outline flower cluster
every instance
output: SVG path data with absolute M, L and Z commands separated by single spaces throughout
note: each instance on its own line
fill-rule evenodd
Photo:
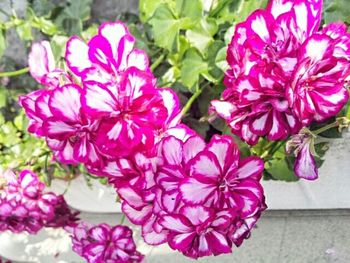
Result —
M 227 51 L 227 61 L 230 67 L 226 74 L 224 82 L 227 88 L 222 95 L 223 101 L 216 100 L 212 102 L 211 110 L 226 120 L 233 132 L 252 145 L 256 144 L 260 136 L 266 136 L 268 140 L 285 140 L 289 135 L 296 134 L 302 127 L 310 125 L 313 121 L 320 122 L 336 115 L 349 99 L 349 91 L 344 87 L 350 74 L 350 35 L 345 24 L 339 22 L 330 24 L 319 30 L 321 20 L 322 0 L 271 0 L 266 10 L 258 10 L 254 12 L 243 22 L 236 26 L 235 32 Z
M 5 181 L 4 186 L 0 192 L 0 231 L 10 230 L 11 231 L 17 233 L 24 231 L 33 234 L 37 232 L 44 227 L 55 227 L 74 226 L 77 219 L 77 212 L 74 212 L 69 209 L 63 197 L 50 192 L 45 193 L 43 192 L 44 184 L 40 182 L 36 174 L 27 170 L 25 170 L 20 173 L 18 179 L 14 173 L 10 172 L 5 173 L 2 179 Z
M 177 95 L 168 89 L 157 89 L 155 80 L 148 66 L 148 58 L 144 52 L 133 48 L 134 39 L 121 22 L 103 24 L 96 35 L 87 44 L 75 36 L 67 42 L 65 59 L 70 72 L 56 69 L 51 50 L 46 41 L 33 46 L 29 60 L 31 75 L 46 88 L 21 97 L 20 101 L 30 120 L 29 132 L 46 138 L 48 146 L 52 149 L 57 160 L 66 164 L 83 163 L 92 174 L 108 177 L 108 182 L 115 187 L 122 202 L 122 209 L 132 223 L 142 226 L 142 235 L 147 244 L 156 245 L 168 242 L 171 248 L 181 251 L 184 255 L 194 258 L 231 252 L 232 243 L 239 246 L 247 237 L 266 206 L 260 181 L 264 167 L 262 160 L 257 157 L 240 158 L 239 148 L 229 136 L 214 136 L 208 145 L 192 130 L 180 122 L 180 111 Z M 119 226 L 112 228 L 106 225 L 90 226 L 83 224 L 69 230 L 73 233 L 74 250 L 90 262 L 139 262 L 142 258 L 136 251 L 129 229 Z
M 142 235 L 146 243 L 153 245 L 157 245 L 167 242 L 172 249 L 178 250 L 188 257 L 194 258 L 231 252 L 232 243 L 239 246 L 248 235 L 265 208 L 263 189 L 259 182 L 261 178 L 264 167 L 263 161 L 257 157 L 251 157 L 240 159 L 239 149 L 229 136 L 214 136 L 208 145 L 192 131 L 187 128 L 182 133 L 178 132 L 171 135 L 165 135 L 157 146 L 157 155 L 151 159 L 138 154 L 132 159 L 120 159 L 118 163 L 111 164 L 109 177 L 111 183 L 115 185 L 122 200 L 122 209 L 132 223 L 142 226 Z
M 133 263 L 142 262 L 144 256 L 138 252 L 132 237 L 132 230 L 125 226 L 117 226 L 111 227 L 107 224 L 93 225 L 83 222 L 73 228 L 65 228 L 71 233 L 73 244 L 73 250 L 78 254 L 86 259 L 90 263 L 114 262 L 127 263 Z
M 124 24 L 116 22 L 102 24 L 97 34 L 87 44 L 77 37 L 72 37 L 67 43 L 65 59 L 69 72 L 56 68 L 50 45 L 46 41 L 33 45 L 29 58 L 30 73 L 44 88 L 20 97 L 20 102 L 30 120 L 29 132 L 45 138 L 56 159 L 62 163 L 69 164 L 84 163 L 88 169 L 97 170 L 103 169 L 109 161 L 132 155 L 135 151 L 144 152 L 152 151 L 154 145 L 163 131 L 177 119 L 178 110 L 178 100 L 170 89 L 157 89 L 156 80 L 150 71 L 147 57 L 144 52 L 134 48 L 135 39 L 128 31 Z

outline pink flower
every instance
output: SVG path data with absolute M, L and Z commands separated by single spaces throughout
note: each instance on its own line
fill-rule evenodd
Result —
M 297 117 L 300 118 L 305 126 L 310 125 L 313 120 L 320 122 L 336 115 L 346 103 L 349 98 L 349 92 L 345 85 L 345 81 L 350 73 L 350 62 L 345 56 L 337 57 L 341 54 L 347 52 L 336 47 L 335 40 L 325 34 L 320 34 L 314 35 L 307 40 L 300 49 L 298 60 L 298 65 L 295 69 L 288 91 L 288 97 L 289 103 L 292 107 Z
M 193 205 L 203 205 L 220 209 L 233 208 L 241 211 L 241 217 L 245 218 L 254 214 L 260 209 L 263 196 L 263 190 L 259 182 L 261 178 L 264 167 L 263 161 L 258 157 L 250 157 L 240 160 L 239 155 L 239 149 L 228 136 L 214 136 L 209 144 L 192 159 L 187 164 L 188 177 L 184 179 L 180 187 L 182 199 L 186 203 Z
M 19 175 L 18 180 L 15 174 L 9 174 L 4 178 L 7 183 L 5 187 L 0 193 L 0 230 L 2 231 L 9 230 L 16 233 L 24 231 L 34 234 L 44 227 L 60 227 L 68 225 L 74 225 L 77 220 L 77 215 L 78 213 L 70 211 L 62 196 L 58 196 L 55 194 L 50 192 L 44 193 L 44 184 L 40 182 L 36 174 L 28 170 L 24 170 Z
M 74 84 L 67 84 L 51 91 L 46 105 L 43 102 L 43 108 L 38 107 L 39 110 L 47 107 L 52 115 L 43 121 L 43 133 L 48 139 L 48 144 L 51 149 L 55 151 L 55 155 L 61 163 L 74 164 L 79 162 L 99 166 L 101 159 L 95 145 L 95 133 L 98 128 L 99 120 L 93 120 L 88 118 L 82 109 L 81 98 L 82 88 Z
M 20 96 L 19 99 L 19 103 L 23 108 L 26 114 L 29 119 L 28 130 L 28 132 L 35 134 L 37 136 L 44 136 L 42 129 L 43 120 L 43 116 L 42 115 L 37 113 L 36 108 L 37 101 L 42 101 L 42 99 L 47 99 L 47 97 L 44 90 L 36 90 L 26 95 Z M 51 112 L 48 110 L 49 115 L 51 116 Z
M 155 137 L 158 132 L 163 126 L 168 117 L 168 112 L 164 104 L 163 98 L 155 86 L 155 80 L 151 74 L 139 70 L 135 68 L 130 68 L 120 76 L 120 81 L 118 85 L 106 86 L 100 84 L 96 82 L 86 82 L 83 92 L 82 100 L 83 110 L 93 119 L 102 119 L 96 136 L 96 142 L 100 150 L 105 154 L 114 158 L 121 156 L 127 156 L 136 150 L 148 150 L 153 147 Z
M 222 96 L 226 101 L 215 100 L 211 102 L 212 110 L 216 112 L 221 117 L 227 120 L 232 130 L 236 135 L 240 136 L 243 140 L 252 145 L 256 144 L 260 136 L 266 136 L 268 140 L 282 140 L 287 138 L 289 134 L 293 134 L 299 131 L 301 125 L 299 121 L 294 115 L 288 104 L 285 94 L 285 87 L 281 85 L 279 81 L 274 77 L 259 73 L 258 77 L 247 76 L 236 78 L 236 84 L 225 90 Z
M 169 230 L 168 240 L 169 246 L 173 249 L 181 251 L 188 257 L 195 258 L 226 253 L 231 253 L 231 244 L 225 233 L 233 215 L 228 211 L 223 211 L 217 214 L 216 215 L 213 209 L 196 205 L 198 206 L 186 206 L 182 207 L 179 214 L 173 214 L 165 215 L 161 218 L 160 223 L 162 226 Z
M 128 68 L 135 67 L 143 71 L 149 71 L 149 63 L 148 58 L 145 52 L 134 48 L 135 40 L 133 36 L 129 32 L 127 28 L 123 23 L 118 21 L 119 22 L 107 22 L 102 24 L 99 28 L 98 34 L 91 39 L 88 44 L 87 44 L 77 37 L 73 37 L 68 41 L 66 49 L 66 59 L 68 66 L 73 73 L 78 76 L 84 81 L 88 80 L 97 81 L 101 83 L 110 83 L 116 81 L 118 81 L 120 74 Z
M 211 111 L 226 120 L 233 133 L 239 136 L 243 140 L 252 145 L 258 142 L 259 137 L 266 136 L 268 140 L 285 140 L 289 135 L 298 133 L 301 127 L 309 124 L 313 121 L 322 121 L 338 113 L 348 99 L 348 92 L 344 86 L 350 74 L 349 67 L 350 62 L 349 57 L 350 38 L 344 25 L 337 23 L 327 26 L 322 32 L 318 32 L 321 20 L 322 0 L 271 0 L 266 10 L 258 10 L 253 13 L 243 22 L 237 25 L 235 32 L 227 52 L 227 60 L 230 68 L 226 73 L 224 83 L 227 88 L 223 93 L 221 101 L 211 101 Z
M 115 262 L 125 263 L 127 262 L 134 263 L 143 261 L 144 256 L 137 251 L 132 236 L 132 231 L 128 227 L 119 225 L 112 227 L 106 224 L 92 225 L 83 222 L 73 228 L 66 228 L 72 234 L 73 249 L 76 253 L 83 257 L 90 263 Z
M 302 129 L 298 135 L 293 135 L 287 143 L 286 148 L 287 152 L 289 153 L 293 152 L 296 158 L 294 165 L 294 171 L 297 177 L 309 180 L 314 180 L 318 178 L 318 171 L 316 163 L 314 156 L 315 152 L 313 146 L 314 148 L 314 135 L 310 134 L 312 133 L 306 129 Z
M 59 85 L 60 77 L 61 75 L 65 75 L 63 71 L 55 67 L 55 60 L 51 48 L 49 41 L 41 41 L 43 42 L 33 44 L 29 56 L 28 61 L 30 72 L 33 78 L 39 83 L 45 86 L 53 88 Z
M 142 51 L 134 49 L 135 39 L 128 31 L 125 25 L 120 22 L 105 23 L 99 28 L 99 32 L 86 44 L 75 36 L 67 42 L 66 62 L 70 69 L 69 73 L 56 69 L 49 42 L 44 42 L 34 45 L 29 57 L 30 70 L 33 76 L 47 88 L 20 97 L 19 101 L 30 120 L 28 131 L 40 137 L 45 137 L 48 145 L 54 153 L 55 158 L 59 161 L 66 164 L 73 164 L 84 163 L 88 169 L 96 174 L 103 175 L 108 166 L 122 157 L 128 159 L 136 153 L 144 154 L 150 157 L 154 154 L 155 146 L 168 130 L 177 126 L 180 121 L 180 115 L 179 102 L 176 94 L 169 89 L 157 89 L 156 80 L 149 69 L 147 55 Z

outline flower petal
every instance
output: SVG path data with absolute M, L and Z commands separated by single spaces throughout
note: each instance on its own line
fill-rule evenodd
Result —
M 297 156 L 294 166 L 294 171 L 296 175 L 300 178 L 302 178 L 308 180 L 314 180 L 318 178 L 318 172 L 316 163 L 314 158 L 311 152 L 310 151 L 310 143 L 304 143 L 303 147 L 302 147 Z

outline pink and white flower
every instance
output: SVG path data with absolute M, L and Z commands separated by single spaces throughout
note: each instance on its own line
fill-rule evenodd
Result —
M 293 110 L 297 117 L 300 118 L 305 126 L 310 125 L 313 120 L 320 122 L 336 115 L 346 103 L 349 98 L 349 92 L 345 85 L 345 80 L 350 74 L 350 62 L 345 56 L 339 57 L 334 56 L 347 51 L 336 49 L 335 40 L 325 34 L 316 34 L 306 40 L 301 48 L 298 59 L 298 65 L 295 69 L 291 83 L 287 90 L 289 103 L 293 108 Z
M 230 224 L 232 217 L 229 211 L 222 211 L 218 216 L 213 209 L 197 205 L 198 206 L 185 206 L 181 208 L 179 214 L 171 214 L 162 216 L 160 222 L 163 227 L 169 230 L 168 239 L 169 246 L 173 249 L 181 251 L 185 255 L 192 258 L 196 258 L 206 256 L 223 254 L 224 253 L 231 253 L 231 241 L 226 237 L 227 228 Z
M 6 182 L 6 186 L 0 191 L 0 231 L 9 230 L 16 233 L 26 231 L 29 233 L 34 234 L 44 227 L 53 227 L 74 226 L 77 219 L 77 212 L 72 212 L 68 207 L 63 197 L 50 192 L 44 193 L 44 184 L 40 182 L 36 174 L 27 170 L 25 170 L 20 173 L 18 179 L 14 173 L 9 173 L 3 178 Z
M 263 161 L 258 157 L 250 157 L 240 160 L 239 153 L 239 149 L 228 136 L 214 136 L 211 140 L 209 144 L 192 159 L 187 164 L 188 177 L 184 179 L 180 187 L 181 194 L 183 202 L 192 205 L 204 205 L 210 207 L 214 207 L 217 209 L 228 209 L 232 208 L 241 211 L 241 218 L 249 217 L 254 214 L 261 208 L 263 197 L 263 190 L 259 182 L 261 178 L 264 167 Z
M 47 41 L 40 41 L 42 42 L 32 44 L 31 50 L 29 54 L 28 61 L 30 73 L 35 80 L 39 83 L 49 88 L 53 88 L 57 87 L 60 83 L 60 78 L 70 79 L 68 75 L 62 70 L 56 67 L 55 60 L 52 51 L 50 43 Z
M 293 152 L 296 157 L 294 165 L 294 169 L 295 175 L 301 178 L 308 180 L 314 180 L 318 178 L 318 171 L 316 162 L 314 157 L 315 153 L 314 146 L 314 135 L 310 131 L 306 129 L 302 129 L 299 134 L 292 136 L 286 145 L 286 150 L 289 154 Z
M 97 82 L 86 82 L 82 98 L 83 109 L 91 119 L 101 119 L 98 131 L 97 130 L 96 141 L 100 151 L 109 156 L 118 157 L 127 156 L 136 150 L 141 151 L 153 148 L 155 136 L 163 126 L 168 117 L 168 112 L 164 104 L 163 98 L 158 90 L 155 86 L 155 80 L 151 74 L 139 70 L 135 68 L 130 68 L 121 75 L 120 81 L 117 85 L 107 86 L 102 85 Z
M 66 49 L 66 57 L 67 65 L 74 74 L 78 76 L 84 81 L 88 80 L 93 81 L 97 81 L 101 83 L 109 83 L 118 81 L 120 74 L 128 68 L 135 67 L 143 71 L 149 71 L 149 63 L 147 55 L 145 52 L 134 48 L 135 39 L 129 32 L 127 28 L 123 23 L 118 21 L 119 22 L 108 22 L 104 23 L 99 27 L 98 34 L 91 39 L 87 44 L 78 37 L 73 37 L 68 41 Z
M 143 261 L 144 256 L 137 251 L 135 243 L 132 237 L 132 230 L 125 226 L 119 225 L 112 227 L 106 224 L 94 225 L 83 222 L 73 228 L 66 228 L 71 234 L 73 245 L 73 250 L 85 259 L 90 263 L 113 262 L 127 262 L 134 263 Z
M 47 104 L 38 105 L 37 110 L 45 111 L 47 106 L 51 114 L 43 122 L 42 130 L 47 139 L 49 147 L 55 152 L 55 156 L 60 162 L 68 164 L 75 164 L 79 162 L 99 166 L 101 161 L 100 155 L 95 145 L 95 133 L 99 124 L 99 120 L 93 120 L 88 118 L 82 109 L 81 102 L 81 98 L 82 88 L 74 84 L 67 84 L 51 91 L 48 99 Z
M 239 136 L 243 140 L 252 145 L 256 144 L 260 136 L 266 136 L 268 140 L 284 140 L 290 135 L 298 133 L 302 126 L 310 125 L 314 121 L 320 122 L 337 114 L 347 101 L 349 96 L 348 91 L 344 86 L 350 74 L 349 67 L 350 63 L 349 56 L 350 39 L 345 26 L 340 23 L 334 23 L 324 28 L 322 32 L 318 32 L 321 20 L 322 0 L 271 0 L 266 10 L 258 10 L 253 13 L 243 22 L 237 25 L 234 36 L 228 47 L 227 58 L 230 68 L 226 73 L 224 83 L 227 88 L 223 93 L 221 101 L 212 101 L 211 111 L 226 120 L 233 133 Z

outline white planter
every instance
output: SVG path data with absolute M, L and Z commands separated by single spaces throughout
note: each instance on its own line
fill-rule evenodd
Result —
M 91 186 L 89 186 L 83 176 L 79 176 L 70 182 L 70 184 L 64 181 L 58 180 L 53 180 L 50 190 L 56 193 L 62 194 L 67 189 L 68 189 L 64 195 L 66 202 L 73 208 L 83 212 L 94 213 L 117 213 L 121 212 L 121 208 L 120 203 L 116 203 L 116 190 L 112 187 L 103 185 L 96 180 L 91 180 Z

